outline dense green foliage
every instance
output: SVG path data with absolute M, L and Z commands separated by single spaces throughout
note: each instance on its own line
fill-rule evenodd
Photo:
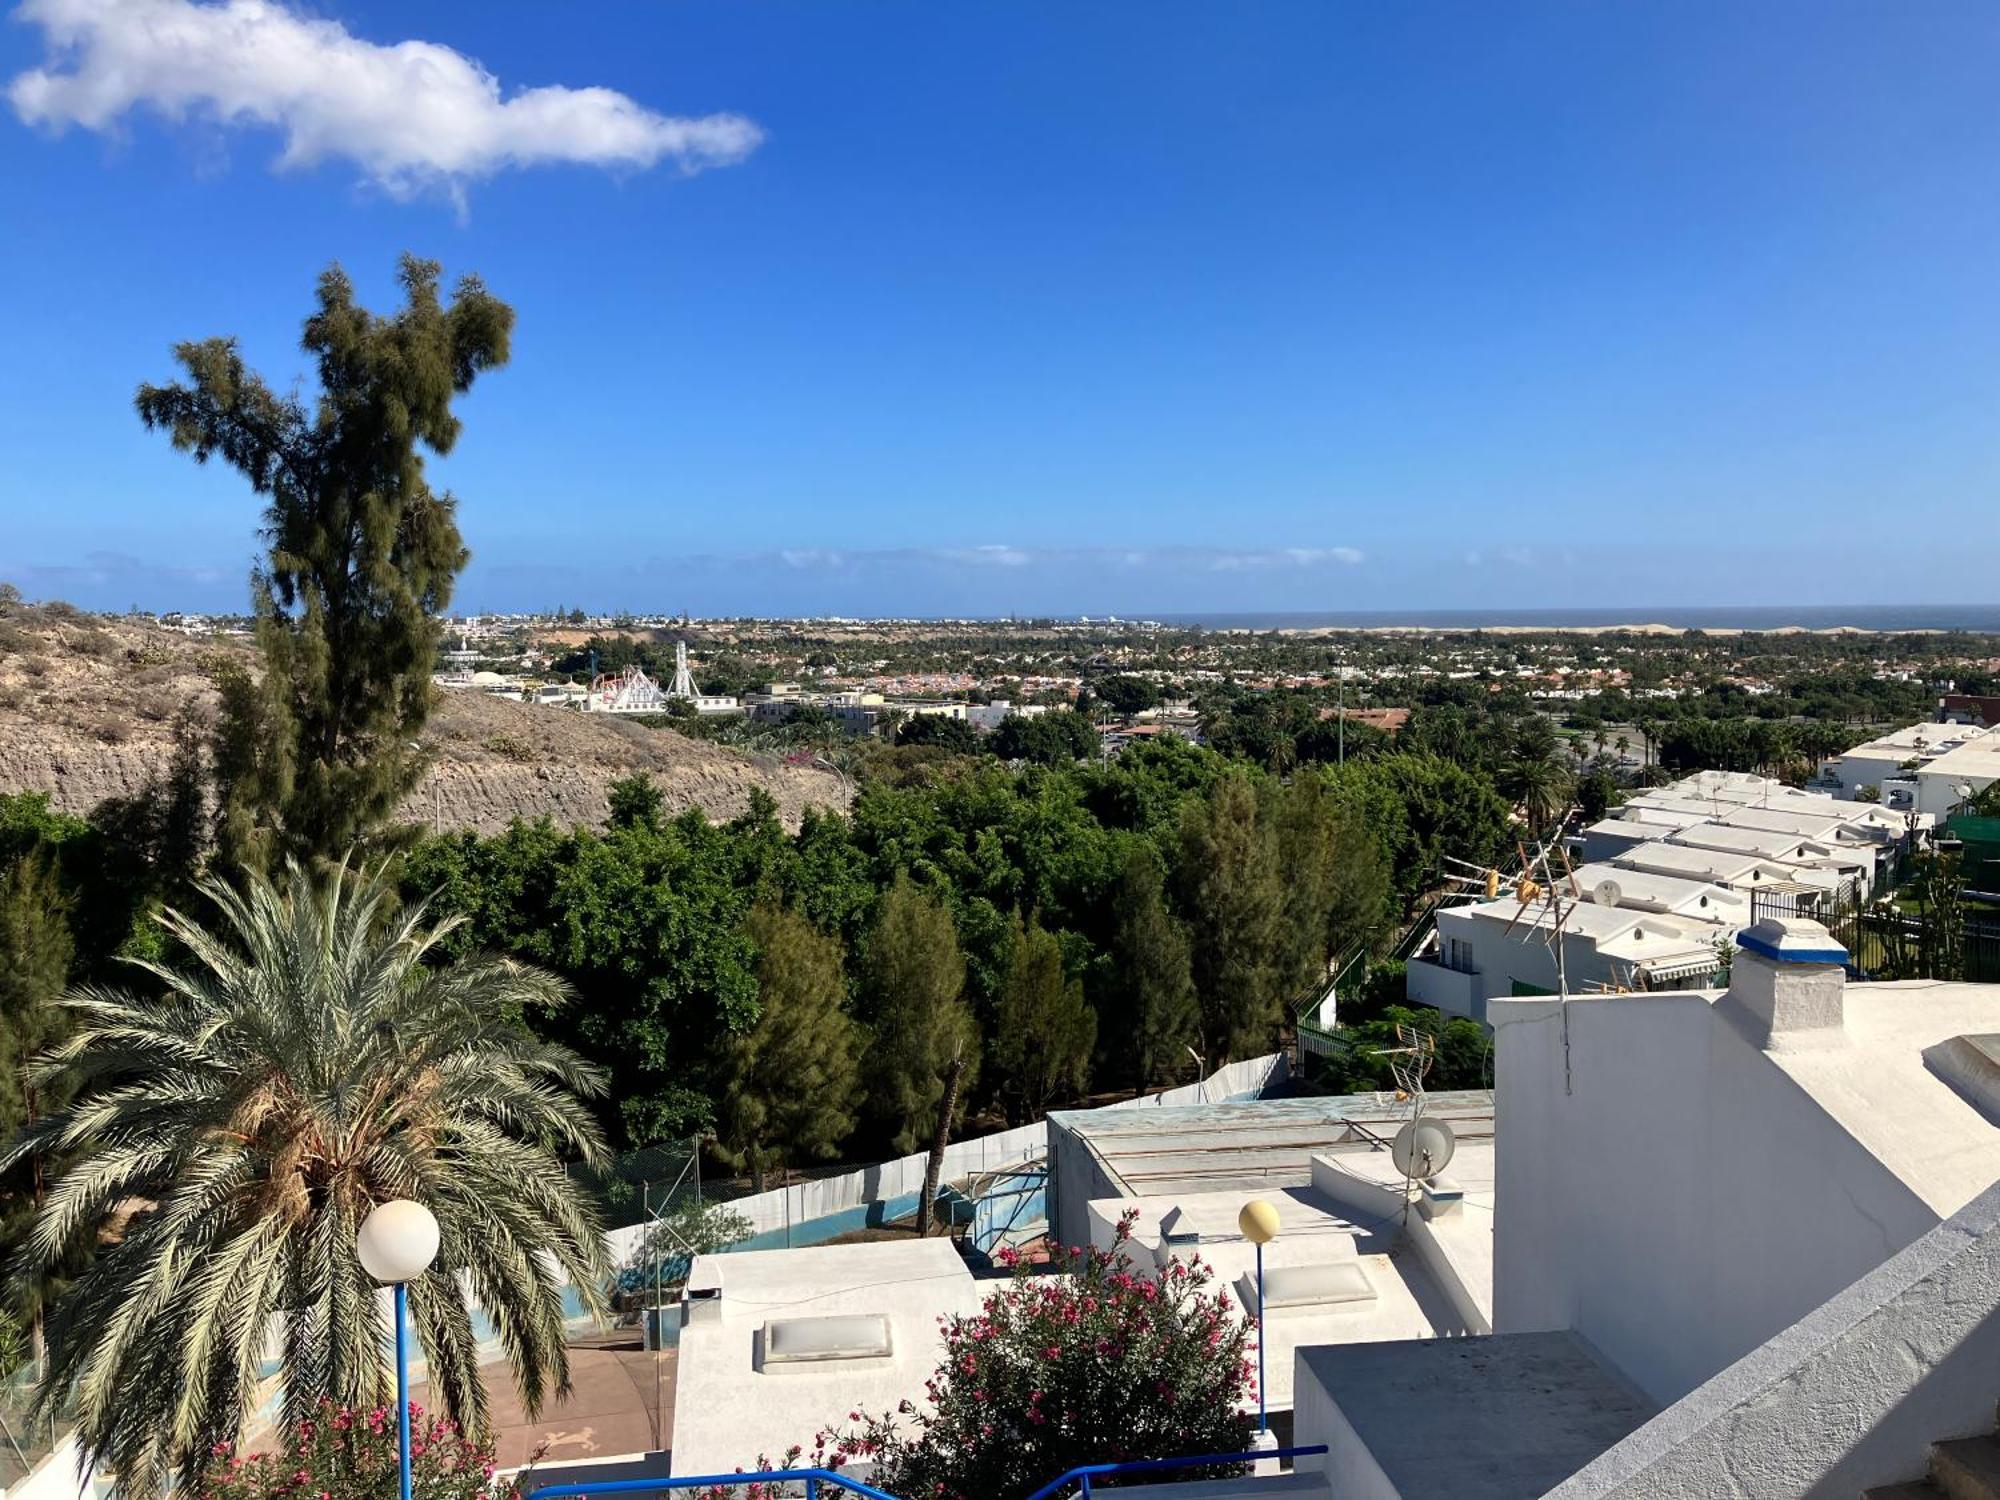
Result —
M 337 266 L 323 273 L 301 345 L 316 362 L 320 389 L 316 405 L 277 392 L 244 363 L 234 339 L 213 338 L 176 347 L 188 383 L 140 386 L 136 401 L 140 417 L 201 463 L 220 455 L 264 498 L 268 557 L 251 578 L 263 675 L 232 674 L 222 684 L 223 723 L 215 746 L 222 846 L 229 863 L 262 869 L 274 858 L 334 857 L 385 826 L 423 771 L 423 759 L 414 742 L 428 712 L 439 615 L 469 555 L 459 533 L 453 497 L 430 490 L 418 445 L 448 455 L 460 432 L 452 401 L 507 358 L 514 313 L 471 276 L 461 280 L 448 306 L 440 301 L 438 265 L 406 256 L 400 270 L 406 305 L 395 317 L 378 317 L 356 303 L 353 285 Z
M 189 960 L 142 965 L 147 994 L 89 986 L 66 997 L 76 1028 L 30 1071 L 69 1101 L 22 1130 L 0 1157 L 0 1168 L 39 1159 L 53 1177 L 16 1267 L 33 1292 L 90 1246 L 96 1252 L 46 1317 L 49 1356 L 36 1392 L 38 1417 L 73 1408 L 87 1460 L 116 1472 L 121 1494 L 145 1497 L 199 1478 L 216 1443 L 235 1441 L 261 1398 L 272 1321 L 285 1314 L 278 1378 L 288 1416 L 308 1417 L 322 1398 L 363 1407 L 393 1396 L 374 1287 L 358 1263 L 355 1234 L 376 1203 L 414 1196 L 434 1211 L 443 1234 L 437 1261 L 409 1287 L 411 1316 L 441 1405 L 471 1434 L 483 1434 L 488 1418 L 468 1291 L 504 1330 L 515 1382 L 529 1408 L 568 1383 L 562 1287 L 541 1266 L 558 1267 L 592 1304 L 608 1270 L 599 1222 L 564 1171 L 561 1153 L 600 1160 L 602 1136 L 581 1099 L 599 1091 L 601 1077 L 569 1051 L 529 1036 L 511 1021 L 525 1008 L 551 1012 L 564 995 L 560 981 L 504 958 L 430 964 L 452 924 L 430 926 L 421 903 L 392 914 L 392 891 L 379 875 L 335 866 L 319 879 L 293 870 L 284 884 L 203 882 L 219 918 L 214 933 L 169 910 L 160 919 Z
M 620 816 L 603 832 L 522 823 L 492 838 L 465 833 L 423 839 L 403 865 L 404 888 L 466 918 L 449 940 L 458 953 L 490 948 L 554 969 L 573 985 L 579 1002 L 561 1015 L 525 1018 L 609 1070 L 622 1133 L 635 1145 L 715 1128 L 732 1160 L 799 1163 L 833 1148 L 857 1155 L 930 1147 L 954 1061 L 963 1062 L 955 1110 L 1021 1116 L 1099 1089 L 1161 1084 L 1192 1075 L 1191 1044 L 1212 1066 L 1277 1044 L 1295 1003 L 1318 982 L 1328 958 L 1383 935 L 1396 913 L 1398 884 L 1420 890 L 1439 850 L 1493 852 L 1507 844 L 1506 806 L 1478 780 L 1430 758 L 1394 756 L 1282 780 L 1177 742 L 1136 747 L 1118 761 L 1013 769 L 987 758 L 943 758 L 900 778 L 865 780 L 849 818 L 813 813 L 788 833 L 767 802 L 723 826 L 691 813 L 661 824 L 636 794 L 619 794 Z M 802 1025 L 831 1038 L 842 1030 L 826 1002 L 834 962 L 843 968 L 840 1005 L 866 1038 L 861 1083 L 843 1085 L 837 1047 L 825 1049 L 827 1074 L 798 1073 L 815 1125 L 756 1144 L 745 1123 L 764 1115 L 790 1067 L 765 1028 L 768 1011 L 804 1005 Z M 786 970 L 770 967 L 771 908 L 785 912 Z M 846 1113 L 859 1115 L 852 1139 L 835 1127 Z

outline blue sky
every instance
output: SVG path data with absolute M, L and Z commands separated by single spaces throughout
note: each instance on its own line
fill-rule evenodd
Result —
M 295 342 L 317 270 L 337 258 L 382 308 L 403 248 L 479 273 L 520 313 L 513 361 L 464 401 L 465 438 L 432 475 L 459 495 L 475 560 L 458 595 L 464 607 L 613 606 L 749 613 L 1134 612 L 2000 600 L 2000 8 L 1982 3 L 1296 4 L 649 3 L 198 5 L 189 0 L 26 0 L 0 28 L 0 577 L 99 607 L 232 607 L 255 549 L 256 501 L 230 472 L 198 470 L 131 415 L 133 386 L 169 375 L 173 341 L 230 332 L 282 383 L 308 374 Z

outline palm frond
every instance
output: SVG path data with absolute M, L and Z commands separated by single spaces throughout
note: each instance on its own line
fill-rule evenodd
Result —
M 603 1075 L 570 1052 L 525 1034 L 511 1018 L 567 1000 L 561 981 L 514 961 L 481 956 L 441 966 L 439 942 L 458 924 L 429 920 L 425 902 L 399 908 L 382 872 L 342 864 L 318 878 L 292 867 L 273 880 L 201 884 L 211 921 L 168 910 L 160 920 L 188 957 L 180 966 L 141 961 L 158 995 L 83 988 L 65 998 L 77 1029 L 41 1066 L 73 1101 L 0 1151 L 0 1169 L 39 1156 L 56 1172 L 15 1271 L 37 1285 L 77 1245 L 95 1239 L 99 1252 L 49 1313 L 50 1358 L 38 1401 L 45 1410 L 72 1403 L 87 1458 L 117 1473 L 123 1494 L 141 1500 L 197 1478 L 213 1443 L 235 1439 L 275 1379 L 286 1411 L 301 1416 L 322 1398 L 372 1404 L 393 1389 L 382 1295 L 359 1267 L 354 1236 L 371 1207 L 399 1195 L 424 1200 L 441 1223 L 439 1259 L 410 1289 L 412 1316 L 442 1409 L 473 1433 L 485 1430 L 487 1409 L 469 1296 L 491 1321 L 528 1408 L 569 1386 L 563 1323 L 567 1284 L 597 1311 L 607 1267 L 600 1224 L 563 1169 L 564 1158 L 602 1162 L 607 1144 L 583 1101 L 603 1092 Z

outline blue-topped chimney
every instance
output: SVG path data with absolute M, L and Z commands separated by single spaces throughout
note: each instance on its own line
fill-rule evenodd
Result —
M 1739 932 L 1729 991 L 1722 1002 L 1759 1046 L 1773 1051 L 1837 1045 L 1843 1040 L 1843 1000 L 1848 952 L 1821 923 L 1800 917 L 1766 917 Z

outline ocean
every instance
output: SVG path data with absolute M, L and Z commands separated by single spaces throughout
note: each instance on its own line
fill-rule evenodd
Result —
M 1364 629 L 1403 626 L 1448 630 L 1491 628 L 1589 629 L 1631 625 L 1663 625 L 1683 629 L 1771 630 L 1789 628 L 1816 630 L 1847 628 L 1881 632 L 1917 630 L 2000 634 L 2000 604 L 1912 604 L 1849 606 L 1685 606 L 1525 609 L 1426 609 L 1302 612 L 1219 612 L 1152 616 L 1164 623 L 1242 630 Z

